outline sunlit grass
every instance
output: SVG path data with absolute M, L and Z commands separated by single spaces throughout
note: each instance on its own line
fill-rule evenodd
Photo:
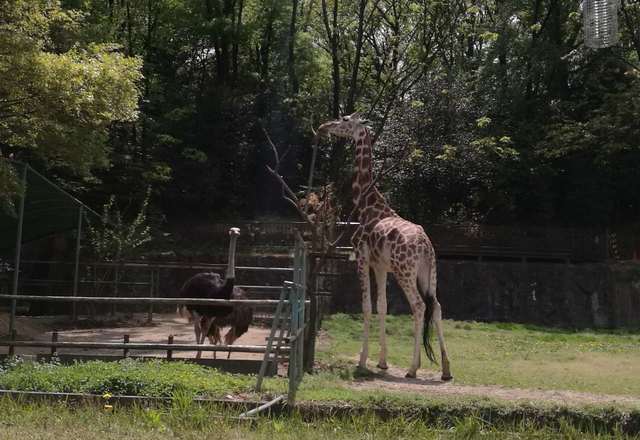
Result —
M 4 399 L 0 399 L 0 439 L 36 440 L 71 438 L 80 438 L 88 440 L 117 439 L 147 440 L 220 438 L 225 440 L 302 439 L 314 440 L 327 439 L 471 439 L 475 438 L 520 439 L 546 439 L 567 438 L 594 440 L 627 438 L 615 428 L 607 433 L 593 425 L 578 426 L 562 419 L 552 426 L 542 426 L 532 421 L 500 423 L 490 423 L 476 415 L 426 421 L 413 417 L 395 417 L 383 420 L 371 414 L 356 415 L 344 417 L 304 418 L 297 414 L 258 418 L 253 424 L 232 419 L 233 414 L 218 407 L 194 405 L 179 399 L 171 406 L 158 408 L 143 408 L 139 407 L 107 409 L 95 406 L 70 407 L 63 404 L 23 404 Z
M 640 334 L 627 332 L 583 331 L 579 332 L 505 323 L 458 322 L 445 320 L 445 335 L 456 382 L 462 384 L 480 384 L 527 388 L 560 389 L 589 392 L 640 396 Z M 318 359 L 328 364 L 345 363 L 354 364 L 361 347 L 362 316 L 335 315 L 325 320 L 323 325 L 325 338 L 319 346 Z M 404 368 L 409 366 L 412 353 L 412 324 L 409 316 L 388 316 L 386 330 L 389 349 L 388 360 L 393 365 Z M 375 365 L 379 351 L 377 321 L 375 318 L 371 331 L 370 358 L 371 366 Z M 426 363 L 423 353 L 423 367 L 434 370 L 439 367 Z
M 229 374 L 217 370 L 183 362 L 145 361 L 138 361 L 127 359 L 117 362 L 94 361 L 67 365 L 61 365 L 54 363 L 39 363 L 14 359 L 0 365 L 0 389 L 27 391 L 62 392 L 71 392 L 78 393 L 146 396 L 157 397 L 171 397 L 177 392 L 187 392 L 199 397 L 212 398 L 223 398 L 230 394 L 252 395 L 257 378 L 252 375 Z M 285 379 L 273 378 L 267 381 L 266 392 L 284 392 L 286 385 Z

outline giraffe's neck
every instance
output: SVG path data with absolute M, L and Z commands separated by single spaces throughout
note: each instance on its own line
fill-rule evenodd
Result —
M 354 140 L 356 145 L 354 174 L 352 182 L 352 199 L 355 207 L 357 207 L 358 217 L 361 223 L 369 217 L 373 215 L 384 217 L 395 214 L 388 205 L 384 197 L 373 184 L 372 161 L 372 140 L 367 128 L 363 127 L 354 134 Z

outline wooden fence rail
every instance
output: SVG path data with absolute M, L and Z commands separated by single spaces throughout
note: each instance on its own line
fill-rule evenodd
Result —
M 214 345 L 180 344 L 121 342 L 67 342 L 27 341 L 17 341 L 5 341 L 0 343 L 0 345 L 18 347 L 58 348 L 77 349 L 106 349 L 141 350 L 185 351 L 195 351 L 218 352 L 218 351 L 246 353 L 265 353 L 267 346 L 255 345 Z M 289 347 L 282 346 L 279 351 L 289 352 Z
M 206 299 L 200 298 L 177 298 L 123 297 L 107 297 L 53 296 L 21 295 L 0 295 L 0 299 L 23 301 L 65 302 L 85 302 L 96 303 L 119 304 L 143 304 L 204 305 L 222 305 L 245 304 L 267 306 L 275 306 L 281 301 L 277 300 L 250 300 L 252 299 L 240 300 Z M 284 304 L 289 304 L 289 300 L 284 300 Z

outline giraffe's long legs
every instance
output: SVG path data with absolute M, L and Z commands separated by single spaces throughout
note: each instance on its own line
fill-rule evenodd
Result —
M 426 306 L 418 291 L 416 281 L 414 278 L 413 280 L 397 277 L 399 285 L 403 290 L 411 307 L 414 324 L 414 347 L 412 363 L 410 368 L 406 374 L 406 377 L 412 378 L 416 377 L 417 371 L 420 366 L 421 356 L 421 342 L 424 326 L 424 314 Z
M 374 272 L 376 280 L 377 294 L 377 310 L 379 321 L 379 330 L 380 350 L 378 368 L 383 369 L 388 369 L 387 360 L 387 353 L 386 332 L 385 325 L 387 310 L 386 284 L 387 280 L 387 271 L 384 269 L 374 268 Z
M 442 315 L 441 308 L 440 304 L 437 299 L 434 299 L 434 304 L 433 319 L 436 330 L 440 348 L 441 350 L 442 372 L 441 380 L 445 381 L 450 380 L 453 378 L 450 371 L 450 365 L 447 352 L 442 325 Z
M 368 343 L 371 317 L 372 311 L 370 286 L 369 261 L 368 249 L 363 245 L 359 250 L 357 257 L 357 265 L 358 275 L 362 296 L 363 318 L 363 326 L 364 324 L 362 343 L 362 349 L 360 355 L 359 367 L 365 370 L 368 357 Z

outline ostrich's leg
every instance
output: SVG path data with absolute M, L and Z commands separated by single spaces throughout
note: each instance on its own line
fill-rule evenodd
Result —
M 216 325 L 215 321 L 211 326 L 211 328 L 208 337 L 209 341 L 211 345 L 217 345 L 219 344 L 221 340 L 220 335 L 220 328 Z M 215 350 L 213 353 L 213 359 L 217 359 L 217 353 Z
M 234 327 L 231 327 L 227 333 L 225 335 L 225 344 L 228 346 L 233 345 L 233 344 L 237 338 L 236 339 L 235 331 Z M 229 348 L 227 359 L 230 359 L 231 351 Z
M 200 345 L 201 334 L 202 330 L 201 325 L 201 321 L 200 317 L 196 316 L 194 320 L 194 331 L 196 339 L 196 344 Z M 199 359 L 201 355 L 201 351 L 198 351 L 196 355 L 196 359 Z
M 200 345 L 204 344 L 204 342 L 208 334 L 213 318 L 207 317 L 206 317 L 201 320 L 204 321 L 204 325 L 202 325 L 200 340 L 198 342 L 199 346 Z M 196 357 L 198 359 L 200 359 L 201 355 L 201 351 L 199 350 Z

